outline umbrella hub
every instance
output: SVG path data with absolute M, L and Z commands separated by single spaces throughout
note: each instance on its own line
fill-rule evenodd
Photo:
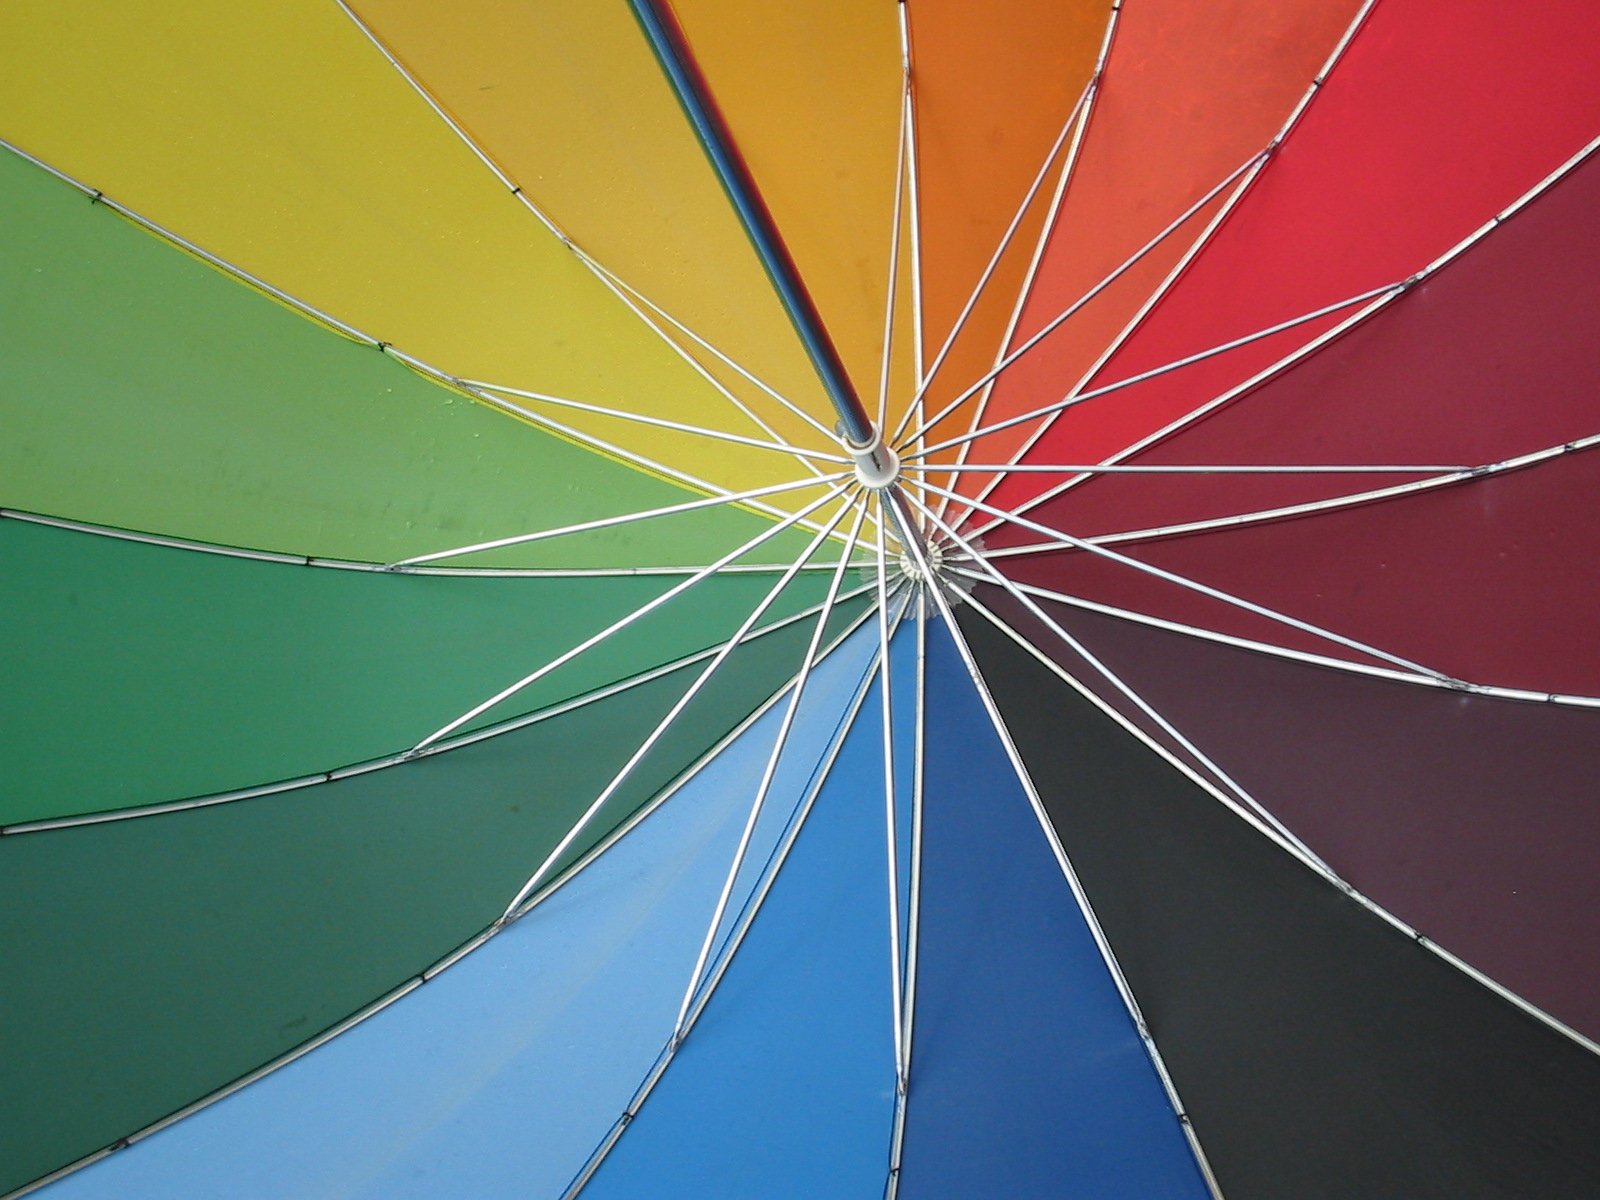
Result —
M 929 572 L 935 580 L 943 577 L 944 557 L 944 547 L 937 541 L 923 540 L 923 551 L 929 569 L 926 573 L 910 550 L 902 550 L 899 556 L 899 568 L 903 575 L 918 582 L 928 583 Z
M 884 442 L 881 431 L 874 430 L 871 442 L 864 446 L 859 446 L 847 440 L 845 446 L 854 463 L 854 470 L 858 481 L 867 489 L 880 490 L 891 485 L 899 478 L 900 462 L 894 450 Z
M 964 601 L 972 586 L 972 581 L 968 576 L 947 569 L 950 564 L 949 558 L 963 558 L 964 552 L 942 540 L 922 537 L 919 531 L 918 536 L 928 568 L 925 572 L 911 549 L 902 549 L 898 557 L 898 567 L 901 575 L 921 585 L 936 585 L 950 602 L 958 604 Z

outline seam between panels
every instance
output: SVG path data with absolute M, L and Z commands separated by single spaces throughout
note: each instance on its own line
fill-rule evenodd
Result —
M 1076 638 L 1063 628 L 991 564 L 979 558 L 994 581 L 1020 602 L 1030 615 L 1058 637 L 1079 658 L 1085 661 L 1108 683 L 1139 709 L 1233 796 L 1242 802 L 1309 859 L 1321 863 L 1320 858 L 1276 818 L 1239 783 Z M 975 549 L 953 529 L 941 521 L 935 521 L 943 533 L 970 555 Z M 969 596 L 977 611 L 988 613 L 987 608 Z
M 420 568 L 431 563 L 481 552 L 526 545 L 559 537 L 591 532 L 644 520 L 702 510 L 733 501 L 747 501 L 758 497 L 791 491 L 821 483 L 833 483 L 845 478 L 848 473 L 840 471 L 828 476 L 765 486 L 724 497 L 711 496 L 604 518 L 597 518 L 562 526 L 457 546 L 416 555 L 388 564 L 385 569 L 401 572 Z M 731 562 L 720 568 L 726 571 Z M 787 565 L 777 570 L 788 570 Z
M 1085 386 L 1135 332 L 1209 243 L 1275 156 L 1284 139 L 1289 135 L 1365 23 L 1377 0 L 1365 1 L 1288 117 L 1239 185 L 1161 283 L 1073 388 L 1074 392 Z M 1029 437 L 1013 456 L 1014 462 L 1026 454 L 1054 422 L 1053 417 Z M 980 536 L 994 522 L 990 522 L 975 532 Z M 1051 493 L 1046 493 L 1035 499 L 1034 503 L 1043 502 Z
M 352 341 L 369 346 L 425 378 L 492 409 L 523 420 L 571 444 L 661 480 L 711 495 L 731 495 L 730 490 L 627 450 L 509 400 L 474 387 L 458 377 L 342 321 L 215 254 L 1 138 L 0 147 L 38 167 L 155 236 Z M 750 501 L 747 507 L 772 518 L 787 515 L 767 504 Z
M 510 920 L 524 900 L 535 894 L 563 855 L 628 779 L 730 657 L 739 644 L 798 573 L 798 565 L 810 558 L 851 509 L 847 500 L 824 529 L 818 532 L 793 565 L 742 620 L 727 641 L 717 649 L 712 658 L 590 803 L 578 820 L 561 838 L 505 908 L 502 919 Z M 842 556 L 835 570 L 835 580 L 842 580 L 845 560 Z M 418 742 L 418 747 L 428 745 L 437 734 Z M 443 729 L 448 730 L 466 718 L 458 718 Z M 695 580 L 691 578 L 679 587 L 689 587 Z M 624 627 L 616 624 L 605 636 Z M 825 625 L 827 617 L 825 612 L 818 622 Z M 831 609 L 831 604 L 824 602 L 824 609 Z M 641 607 L 635 615 L 649 610 Z
M 1537 184 L 1429 264 L 1403 280 L 1335 307 L 1344 307 L 1374 296 L 1362 307 L 1317 336 L 1235 386 L 1175 418 L 1166 425 L 1107 457 L 1101 465 L 1114 465 L 1152 447 L 1289 370 L 1371 318 L 1460 257 L 1465 252 L 1577 168 L 1600 147 L 1600 138 L 1593 139 Z M 1023 513 L 1091 479 L 1092 471 L 1067 480 L 1017 508 Z M 1086 400 L 1142 381 L 1143 375 L 1115 382 L 1070 400 Z M 1012 457 L 1017 463 L 1037 439 L 1033 438 Z M 1151 531 L 1134 531 L 1118 537 L 1148 536 Z M 1187 531 L 1188 525 L 1156 532 Z M 982 527 L 980 533 L 997 523 L 991 520 Z M 1333 310 L 1313 312 L 1313 318 Z M 1093 372 L 1076 386 L 1083 387 Z M 1194 523 L 1197 528 L 1211 527 L 1204 523 Z M 1262 334 L 1246 335 L 1253 340 Z M 1310 319 L 1303 316 L 1294 323 Z M 1164 370 L 1174 369 L 1171 363 Z
M 1365 322 L 1463 255 L 1466 251 L 1549 190 L 1600 149 L 1600 137 L 1591 140 L 1529 189 L 1418 271 L 1395 284 L 1348 317 L 1239 384 L 1174 419 L 1166 425 L 1107 457 L 1102 465 L 1113 465 L 1149 448 L 1281 374 Z M 1093 477 L 1089 474 L 1076 476 L 1026 501 L 1017 511 L 1025 513 Z M 1146 314 L 1142 312 L 1089 373 L 1074 387 L 1073 393 L 1084 386 L 1131 333 Z M 1044 426 L 1011 459 L 1018 463 L 1043 432 Z M 1176 271 L 1151 303 L 1158 301 L 1176 280 Z M 999 522 L 990 519 L 976 532 L 981 535 Z M 1330 60 L 1313 93 L 1334 64 Z M 1377 0 L 1368 0 L 1362 18 Z M 1179 271 L 1188 265 L 1188 257 L 1179 265 Z M 1136 531 L 1125 536 L 1138 536 L 1147 531 Z M 1273 149 L 1289 131 L 1287 126 Z
M 1199 1172 L 1214 1200 L 1223 1200 L 1222 1193 L 1196 1131 L 1123 972 L 1065 850 L 1050 820 L 955 618 L 947 599 L 937 587 L 931 589 L 947 628 L 1017 778 L 1027 796 L 1034 815 L 1124 1005 L 1126 1011 L 1167 1096 L 1174 1115 L 1183 1132 Z
M 1224 187 L 1237 180 L 1218 212 L 1196 236 L 1163 281 L 1069 392 L 1069 397 L 1083 388 L 1127 340 L 1215 234 L 1271 157 L 1271 149 L 1259 152 L 1245 162 L 1241 176 L 1236 174 L 1224 181 Z M 1174 232 L 1185 221 L 1200 211 L 1214 196 L 1208 193 L 1177 221 L 1162 232 L 1116 270 L 1115 277 L 1119 277 Z M 1061 415 L 1057 412 L 1046 415 L 1042 424 L 1028 434 L 1011 456 L 1011 461 L 1021 461 Z M 978 499 L 985 499 L 993 490 L 992 484 L 985 487 Z M 973 430 L 973 437 L 981 436 L 986 432 L 980 428 Z M 990 526 L 984 525 L 976 531 L 979 536 Z
M 903 53 L 899 127 L 897 138 L 895 185 L 889 255 L 889 269 L 886 289 L 882 344 L 875 400 L 876 429 L 882 431 L 889 421 L 888 400 L 899 275 L 901 271 L 901 229 L 903 223 L 909 223 L 908 204 L 909 147 L 912 112 L 910 78 Z M 917 363 L 921 343 L 913 336 L 913 363 Z M 902 31 L 905 27 L 905 9 L 900 5 L 898 14 Z M 917 313 L 918 299 L 914 294 L 911 299 L 913 313 Z M 912 257 L 913 247 L 906 246 L 907 258 Z
M 707 965 L 716 946 L 716 937 L 731 902 L 738 877 L 745 865 L 750 844 L 768 799 L 797 717 L 806 686 L 815 666 L 823 627 L 820 620 L 802 660 L 742 829 L 676 1015 L 674 1019 L 673 1038 L 681 1038 Z M 865 500 L 858 505 L 848 540 L 851 553 L 858 541 L 866 513 Z M 822 604 L 828 606 L 844 577 L 842 564 L 830 584 L 829 596 Z
M 1215 357 L 1356 305 L 1405 290 L 1410 284 L 1408 280 L 1382 285 L 1187 355 L 1087 391 L 1070 393 L 1061 400 L 998 420 L 973 432 L 944 440 L 918 451 L 913 457 L 924 458 L 929 454 L 973 441 L 1044 418 L 1052 420 L 1069 409 Z M 986 468 L 990 473 L 1001 474 L 1014 467 L 1025 468 L 1031 464 L 1010 461 Z M 1225 187 L 1253 162 L 1261 160 L 1258 154 L 1224 180 L 1219 189 Z M 1147 243 L 1140 253 L 1123 266 L 1130 265 L 1159 242 L 1164 234 Z M 1089 294 L 1056 316 L 1058 320 L 1071 315 Z M 1259 382 L 1288 359 L 1252 378 L 1248 383 Z M 1097 464 L 1080 468 L 1089 475 L 1112 464 Z M 1301 347 L 1295 355 L 1309 353 L 1309 347 Z M 1331 333 L 1322 335 L 1318 345 L 1331 338 Z M 976 499 L 969 499 L 968 504 L 981 503 Z M 1219 194 L 1214 191 L 1205 200 Z M 946 469 L 962 470 L 961 466 Z
M 1307 662 L 1381 676 L 1404 682 L 1423 682 L 1466 694 L 1585 707 L 1600 707 L 1600 698 L 1526 688 L 1514 688 L 1455 678 L 1443 672 L 1418 669 L 1421 665 L 1277 611 L 1272 619 L 1412 670 L 1393 671 L 1223 634 L 1066 595 L 1031 584 L 1019 584 L 1025 591 L 1173 630 Z M 1509 471 L 1530 468 L 1562 456 L 1600 446 L 1600 434 L 1587 437 L 1507 460 L 1393 487 L 1260 514 L 1244 514 L 1264 520 L 1308 515 L 1391 499 L 1446 486 L 1460 485 Z M 1143 560 L 1104 550 L 1105 545 L 1140 540 L 1141 533 L 1079 538 L 1017 514 L 996 517 L 1053 537 L 1055 541 L 990 551 L 984 558 L 1014 557 L 1072 550 L 1106 556 L 1142 571 L 1204 592 L 1208 585 L 1170 573 Z M 1194 531 L 1186 526 L 1150 532 L 1149 538 Z M 1250 523 L 1226 517 L 1207 526 L 1214 529 Z M 999 514 L 1005 511 L 974 500 L 976 510 Z M 1228 603 L 1250 610 L 1253 603 L 1235 595 Z M 972 576 L 972 569 L 956 565 L 951 568 L 964 576 Z
M 1152 434 L 1108 456 L 1102 465 L 1115 465 L 1161 441 L 1226 404 L 1287 371 L 1381 310 L 1405 292 L 1408 283 L 1399 282 L 1347 299 L 1209 349 L 1172 364 L 1071 397 L 1074 402 L 1088 401 L 1167 373 L 1326 316 L 1355 305 L 1361 305 L 1331 327 L 1232 388 L 1185 413 Z M 1087 472 L 1064 481 L 1018 510 L 1027 511 L 1088 481 L 1094 474 Z M 1042 428 L 1013 459 L 1018 462 L 1044 433 Z M 1047 423 L 1052 423 L 1059 412 L 1050 416 Z M 1088 376 L 1073 391 L 1087 382 Z
M 1089 115 L 1099 91 L 1099 72 L 1097 68 L 1068 118 L 1063 134 L 1071 130 L 1070 144 L 1048 203 L 1002 337 L 990 362 L 990 372 L 1004 361 L 1015 338 L 1027 300 L 1031 294 L 1053 229 L 1075 171 L 1088 126 Z M 966 432 L 970 435 L 980 426 L 999 376 L 988 380 L 973 398 L 976 402 Z M 913 441 L 920 457 L 924 454 L 932 429 L 923 407 L 918 413 L 918 425 Z M 998 249 L 979 287 L 987 287 L 988 280 L 1010 246 L 1008 236 Z M 1014 218 L 1014 227 L 1019 228 L 1038 195 L 1037 183 Z M 970 452 L 970 442 L 963 442 L 957 452 L 956 463 L 964 465 Z M 1047 178 L 1058 147 L 1053 145 L 1051 156 L 1039 174 L 1039 185 Z M 949 343 L 952 347 L 963 326 L 958 325 L 953 331 Z M 1109 26 L 1114 28 L 1119 10 L 1113 8 Z M 968 307 L 975 308 L 980 294 L 975 290 Z M 919 395 L 926 385 L 919 384 Z
M 628 0 L 628 7 L 709 166 L 758 261 L 838 419 L 837 434 L 844 443 L 866 447 L 878 440 L 868 413 L 827 326 L 784 239 L 782 232 L 689 44 L 688 36 L 667 0 Z
M 1187 533 L 1307 515 L 1406 496 L 1522 469 L 1600 446 L 1600 433 L 1511 459 L 1365 493 L 1208 522 L 1125 534 L 1106 534 L 1080 539 L 1054 530 L 1059 540 L 986 551 L 986 560 L 1087 550 L 1122 542 L 1141 542 Z M 1600 707 L 1600 698 L 1479 682 L 1353 662 L 1242 637 L 1097 602 L 1031 584 L 1017 584 L 1025 592 L 1164 629 L 1298 661 L 1405 683 L 1420 683 L 1476 696 L 1579 707 Z M 949 569 L 968 578 L 982 578 L 959 562 L 971 556 L 963 554 Z M 1021 525 L 1034 525 L 1041 531 L 1049 528 L 1019 517 Z
M 489 727 L 445 739 L 417 752 L 407 751 L 286 780 L 137 807 L 15 823 L 0 827 L 0 838 L 80 826 L 110 823 L 202 808 L 272 795 L 386 769 L 507 734 L 610 698 L 713 656 L 719 647 L 711 646 L 577 697 Z M 740 641 L 744 645 L 818 614 L 823 606 L 818 604 L 752 632 Z M 869 614 L 861 614 L 828 646 L 831 653 Z M 836 603 L 859 598 L 871 588 L 864 584 L 838 597 Z M 778 689 L 778 695 L 787 691 L 787 685 Z
M 865 670 L 791 820 L 736 920 L 736 925 L 723 942 L 681 1029 L 669 1038 L 624 1109 L 604 1135 L 563 1192 L 561 1200 L 575 1200 L 590 1183 L 658 1085 L 711 1000 L 757 917 L 800 835 L 816 801 L 828 781 L 845 742 L 871 692 L 880 660 L 887 658 L 887 647 L 882 645 Z M 902 597 L 890 622 L 891 638 L 897 629 L 907 606 Z M 871 608 L 859 620 L 857 625 L 876 618 Z
M 521 905 L 511 919 L 499 918 L 438 960 L 359 1009 L 281 1055 L 151 1123 L 2 1196 L 0 1200 L 15 1200 L 76 1172 L 177 1123 L 290 1064 L 380 1012 L 471 954 L 516 920 L 521 919 L 565 887 L 675 795 L 790 692 L 794 680 L 778 690 L 635 813 Z M 829 645 L 818 661 L 837 649 L 872 616 L 870 610 L 856 617 Z M 827 752 L 826 761 L 830 767 L 837 750 L 836 744 Z M 461 740 L 482 740 L 482 733 Z
M 1013 523 L 1043 534 L 1076 549 L 1086 551 L 1137 571 L 1298 630 L 1411 670 L 1436 676 L 1441 680 L 1465 687 L 1464 683 L 1437 670 L 1357 639 L 1179 573 L 1170 571 L 1144 560 L 1091 544 L 1065 532 L 979 501 L 969 501 L 978 510 L 997 514 Z M 926 485 L 926 490 L 939 494 L 946 490 Z
M 777 434 L 638 306 L 640 302 L 652 310 L 823 435 L 830 436 L 824 425 L 706 341 L 591 256 L 531 197 L 445 107 L 354 8 L 347 0 L 335 0 L 349 19 L 445 125 L 533 217 L 583 264 L 585 268 L 695 371 L 757 427 L 776 439 Z
M 885 539 L 886 517 L 882 510 L 882 496 L 878 494 L 880 518 L 877 534 L 878 567 L 877 571 L 878 613 L 881 653 L 877 678 L 881 706 L 887 895 L 893 1038 L 895 1065 L 896 1095 L 904 1090 L 907 1075 L 904 1012 L 904 977 L 901 940 L 901 918 L 898 805 L 899 775 L 896 765 L 894 693 L 888 603 L 888 564 Z M 914 589 L 909 589 L 897 615 L 902 615 L 914 596 Z
M 284 304 L 352 341 L 375 347 L 388 346 L 363 331 L 259 278 L 135 211 L 4 138 L 0 138 L 0 148 L 30 163 L 90 198 L 92 204 L 106 207 L 146 231 Z
M 740 911 L 741 925 L 721 942 L 717 964 L 706 977 L 719 979 L 731 966 L 732 949 L 742 940 L 755 918 L 756 912 L 776 879 L 776 873 L 792 847 L 792 841 L 797 840 L 803 816 L 797 816 L 791 823 L 790 842 L 771 852 L 763 869 L 766 873 L 763 891 L 758 898 L 748 898 Z M 829 771 L 833 760 L 842 750 L 843 739 L 870 690 L 876 665 L 876 659 L 863 672 L 861 700 L 852 699 L 848 719 L 842 718 L 828 753 Z M 709 1002 L 711 988 L 707 986 L 702 988 L 688 1015 L 686 1029 L 697 1021 L 701 1012 Z M 811 786 L 814 794 L 804 803 L 806 813 L 826 780 L 820 768 Z M 904 613 L 905 603 L 896 596 L 897 609 L 891 624 L 891 630 L 897 630 Z M 869 612 L 862 617 L 862 623 L 872 618 Z
M 1460 958 L 1352 886 L 1330 868 L 1308 857 L 1254 814 L 1127 719 L 1022 635 L 970 597 L 974 608 L 1003 633 L 1112 720 L 1292 858 L 1415 943 L 1456 968 L 1516 1008 L 1587 1051 L 1600 1057 L 1600 1043 L 1577 1031 Z
M 585 867 L 597 858 L 690 782 L 729 746 L 752 727 L 791 692 L 797 680 L 793 679 L 779 688 L 747 717 L 720 739 L 654 798 L 573 864 L 543 886 L 517 908 L 511 920 L 520 919 L 566 885 Z M 870 619 L 872 613 L 868 610 L 856 616 L 819 654 L 816 660 L 819 664 L 835 651 Z M 460 951 L 425 973 L 429 979 L 460 956 Z M 818 614 L 820 605 L 794 619 Z
M 1122 0 L 1113 0 L 1092 72 L 1062 131 L 1063 139 L 1074 125 L 1067 150 L 1002 338 L 996 350 L 991 370 L 997 368 L 1009 353 L 1021 321 L 1026 302 L 1031 295 L 1057 218 L 1075 175 L 1092 120 L 1120 21 Z M 1018 212 L 1012 227 L 1019 228 L 1041 185 L 1048 176 L 1049 167 L 1059 149 L 1059 140 Z M 990 379 L 978 396 L 968 433 L 979 427 L 998 379 Z M 1009 230 L 979 285 L 983 288 L 1010 243 Z M 916 440 L 920 451 L 929 432 L 924 413 Z M 971 442 L 963 442 L 955 462 L 966 462 Z M 950 502 L 946 499 L 937 509 L 941 518 L 946 514 Z M 959 324 L 948 339 L 952 345 L 959 330 Z M 968 307 L 976 306 L 976 291 Z
M 810 504 L 754 538 L 724 555 L 716 562 L 660 593 L 621 618 L 543 663 L 533 671 L 499 690 L 420 739 L 409 749 L 415 754 L 448 737 L 456 731 L 598 645 L 668 604 L 753 548 L 769 540 L 806 516 L 843 497 L 848 485 L 841 483 L 827 496 Z M 846 511 L 842 508 L 832 523 L 820 530 L 795 565 L 810 557 Z M 785 573 L 773 595 L 782 590 L 796 572 L 793 565 Z M 745 621 L 738 628 L 729 643 L 739 640 L 749 631 L 750 623 Z M 720 650 L 711 670 L 718 664 L 731 646 Z M 699 691 L 703 679 L 692 685 L 692 691 Z M 769 597 L 757 611 L 757 617 L 770 601 Z
M 912 390 L 903 417 L 914 411 L 925 382 L 926 331 L 925 327 L 921 197 L 921 177 L 914 58 L 908 5 L 901 3 L 897 15 L 902 61 L 904 99 L 907 115 L 906 167 L 905 180 L 908 216 L 908 256 L 910 273 Z M 899 438 L 885 436 L 886 444 L 893 445 Z M 888 425 L 891 414 L 885 413 L 884 426 Z
M 1148 374 L 1079 396 L 1072 395 L 1057 404 L 1002 419 L 987 425 L 971 424 L 967 433 L 937 441 L 931 446 L 920 445 L 930 428 L 956 415 L 966 402 L 1000 378 L 1002 374 L 1048 338 L 1081 309 L 1108 288 L 1209 203 L 1263 161 L 1265 151 L 1250 156 L 1111 271 L 1064 308 L 1055 313 L 1023 341 L 998 355 L 994 364 L 915 431 L 912 438 L 920 444 L 916 457 L 969 443 L 980 438 L 1043 417 L 1053 418 L 1057 410 L 1142 381 Z M 1157 369 L 1157 373 L 1165 373 L 1187 364 L 1188 358 Z M 1214 348 L 1207 355 L 1222 352 Z
M 236 546 L 124 528 L 0 506 L 0 520 L 11 520 L 113 539 L 226 557 L 296 566 L 372 573 L 491 578 L 597 578 L 689 575 L 701 569 L 697 566 L 472 568 L 413 565 L 411 560 L 389 563 L 310 556 Z M 719 570 L 719 574 L 775 574 L 787 569 L 783 564 L 732 564 Z M 670 515 L 653 509 L 605 520 L 607 525 L 623 524 L 657 515 Z M 784 487 L 791 491 L 823 484 L 824 480 L 808 479 Z M 710 501 L 737 504 L 729 497 L 705 497 Z M 804 566 L 802 570 L 825 570 L 829 564 Z M 511 539 L 515 545 L 538 538 Z M 466 554 L 467 548 L 454 553 Z
M 1144 543 L 1177 536 L 1258 524 L 1288 518 L 1318 514 L 1401 497 L 1450 485 L 1469 482 L 1536 465 L 1560 456 L 1590 449 L 1600 444 L 1600 434 L 1594 434 L 1498 462 L 1471 467 L 1388 487 L 1341 495 L 1280 507 L 1226 515 L 1183 523 L 1088 536 L 1081 540 L 1093 545 L 1113 545 L 1121 543 Z M 990 557 L 1007 557 L 1046 550 L 1045 546 L 1007 548 L 989 552 Z
M 712 440 L 783 453 L 794 458 L 819 478 L 825 473 L 812 460 L 841 464 L 850 461 L 841 453 L 804 448 L 781 440 L 767 441 L 732 432 L 604 406 L 544 392 L 476 379 L 463 379 L 462 384 L 471 390 L 527 399 L 623 421 L 631 421 L 651 427 L 698 435 Z M 777 440 L 778 435 L 771 431 L 770 436 Z
M 915 1027 L 916 992 L 920 938 L 926 696 L 926 644 L 927 608 L 926 589 L 917 584 L 909 602 L 916 605 L 916 666 L 911 825 L 903 1022 L 901 1033 L 904 1057 L 903 1072 L 896 1082 L 895 1107 L 892 1121 L 887 1178 L 883 1195 L 885 1200 L 896 1200 L 903 1162 L 904 1136 L 908 1116 Z
M 1545 692 L 1471 683 L 1459 686 L 1425 675 L 1407 673 L 1396 669 L 1352 662 L 1244 638 L 1178 622 L 1013 580 L 1012 584 L 1023 592 L 1072 607 L 1123 619 L 1166 631 L 1295 662 L 1401 683 L 1490 698 L 1585 708 L 1600 708 L 1600 697 Z M 988 577 L 956 563 L 946 568 L 975 582 L 986 582 Z
M 1214 220 L 1161 284 L 1155 293 L 1090 369 L 1077 386 L 1081 387 L 1106 363 L 1167 293 L 1225 222 L 1276 156 L 1276 152 L 1297 125 L 1331 73 L 1343 58 L 1349 47 L 1364 26 L 1378 0 L 1365 0 L 1283 124 L 1270 140 L 1261 157 L 1234 194 L 1228 198 Z
M 1048 244 L 1071 184 L 1074 179 L 1089 132 L 1121 19 L 1122 0 L 1112 0 L 1096 61 L 1080 101 L 1082 112 L 1072 114 L 1077 127 L 1072 136 L 1056 187 L 1048 207 L 1015 303 L 991 369 L 999 367 L 1006 357 L 1016 337 L 1027 301 L 1032 295 Z M 969 435 L 979 429 L 998 378 L 990 380 L 981 393 L 967 431 Z M 955 460 L 958 465 L 967 462 L 973 442 L 961 443 Z M 944 498 L 938 506 L 938 515 L 942 520 L 948 513 L 951 501 Z M 985 497 L 990 489 L 984 488 L 982 493 Z

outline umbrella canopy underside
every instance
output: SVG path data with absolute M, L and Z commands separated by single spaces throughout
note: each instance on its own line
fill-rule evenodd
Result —
M 0 19 L 0 1196 L 127 1197 L 1305 1197 L 1582 1197 L 1600 1194 L 1599 525 L 1600 313 L 1600 12 L 1583 0 L 1124 0 L 847 2 L 279 0 L 227 6 L 15 0 Z

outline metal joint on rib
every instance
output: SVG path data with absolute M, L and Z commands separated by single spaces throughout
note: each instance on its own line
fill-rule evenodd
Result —
M 916 598 L 916 663 L 910 864 L 904 976 L 904 1006 L 901 1029 L 902 1056 L 896 1083 L 895 1116 L 891 1146 L 889 1200 L 896 1194 L 902 1159 L 914 1041 L 914 1030 L 919 950 L 926 713 L 927 599 L 919 586 Z
M 1369 665 L 1249 639 L 1109 605 L 1027 583 L 1012 581 L 1013 586 L 1031 595 L 1083 610 L 1102 614 L 1182 635 L 1287 660 L 1410 685 L 1434 688 L 1451 688 L 1450 681 L 1388 667 Z M 1600 697 L 1517 689 L 1474 682 L 1467 687 L 1473 694 L 1500 699 L 1600 709 Z M 968 562 L 968 556 L 947 554 L 946 562 L 951 572 L 976 582 L 983 580 L 981 573 L 951 561 L 954 557 Z M 990 559 L 1009 553 L 1009 549 L 985 554 Z M 1037 550 L 1055 547 L 1032 547 Z
M 1098 546 L 1148 540 L 1214 529 L 1227 528 L 1332 510 L 1399 497 L 1535 465 L 1563 455 L 1600 445 L 1600 434 L 1499 462 L 1455 469 L 1443 474 L 1388 487 L 1338 495 L 1304 503 L 1233 514 L 1172 525 L 1093 535 L 1085 540 Z M 991 558 L 1056 549 L 1061 543 L 1009 547 L 990 552 Z M 987 529 L 1001 521 L 995 518 L 982 528 Z M 1030 506 L 1024 505 L 1015 511 L 1024 512 Z

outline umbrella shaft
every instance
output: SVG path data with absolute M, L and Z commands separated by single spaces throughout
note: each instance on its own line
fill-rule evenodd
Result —
M 653 49 L 762 262 L 838 414 L 841 434 L 855 447 L 873 446 L 878 436 L 770 212 L 711 95 L 667 0 L 629 0 L 631 7 Z

